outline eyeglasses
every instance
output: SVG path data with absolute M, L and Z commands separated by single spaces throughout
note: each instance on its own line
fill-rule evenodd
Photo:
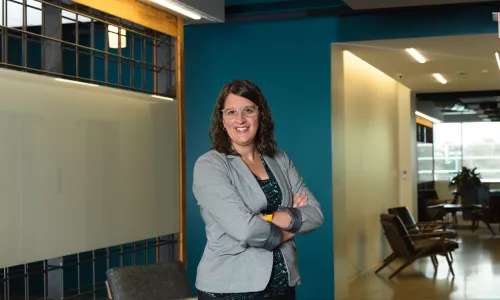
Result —
M 258 106 L 246 106 L 242 108 L 229 108 L 222 110 L 224 117 L 231 118 L 235 118 L 239 115 L 239 111 L 241 111 L 243 116 L 248 117 L 252 117 L 256 115 L 258 110 Z

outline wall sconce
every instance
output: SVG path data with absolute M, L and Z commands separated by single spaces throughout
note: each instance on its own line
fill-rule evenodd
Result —
M 122 48 L 126 48 L 127 44 L 126 34 L 126 30 L 124 29 L 120 29 L 117 27 L 112 25 L 108 25 L 108 44 L 109 48 L 115 49 Z M 118 34 L 118 33 L 120 30 L 120 34 Z M 119 36 L 120 38 L 120 43 L 119 40 Z

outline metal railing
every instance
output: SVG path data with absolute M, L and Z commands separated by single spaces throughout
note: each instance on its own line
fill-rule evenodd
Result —
M 117 17 L 65 0 L 0 0 L 0 67 L 57 77 L 134 91 L 173 97 L 175 93 L 175 38 Z
M 106 299 L 106 289 L 105 285 L 106 273 L 110 268 L 153 263 L 160 261 L 173 261 L 177 259 L 177 251 L 178 235 L 170 235 L 159 238 L 155 238 L 91 251 L 12 267 L 0 269 L 0 299 L 10 300 L 23 299 Z

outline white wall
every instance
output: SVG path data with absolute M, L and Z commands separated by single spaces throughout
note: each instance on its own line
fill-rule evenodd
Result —
M 414 125 L 414 98 L 410 90 L 349 52 L 342 50 L 341 46 L 332 45 L 332 138 L 334 205 L 335 271 L 336 299 L 344 299 L 347 295 L 347 284 L 363 272 L 371 270 L 390 252 L 379 222 L 380 213 L 386 213 L 388 208 L 401 205 L 409 206 L 412 211 L 416 206 L 416 167 Z M 403 176 L 403 170 L 408 172 Z
M 145 95 L 103 87 L 93 87 L 55 81 L 48 77 L 0 69 L 0 145 L 0 260 L 0 268 L 129 242 L 178 232 L 178 160 L 177 103 L 153 98 Z

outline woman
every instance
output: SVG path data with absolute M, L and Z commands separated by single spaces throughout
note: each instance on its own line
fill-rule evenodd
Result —
M 197 272 L 196 286 L 199 291 L 199 299 L 295 299 L 295 287 L 300 279 L 297 266 L 294 236 L 309 233 L 323 224 L 323 216 L 320 205 L 305 185 L 293 163 L 284 152 L 278 151 L 274 136 L 274 125 L 268 105 L 260 89 L 250 81 L 236 80 L 224 86 L 216 102 L 210 135 L 213 145 L 212 150 L 201 156 L 195 164 L 193 190 L 206 226 L 207 244 Z

